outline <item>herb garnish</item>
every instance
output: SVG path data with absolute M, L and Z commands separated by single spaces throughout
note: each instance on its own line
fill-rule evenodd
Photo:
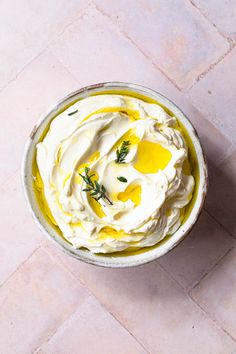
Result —
M 116 158 L 115 162 L 118 163 L 125 163 L 125 157 L 128 155 L 129 151 L 129 145 L 131 144 L 130 141 L 123 141 L 120 148 L 121 149 L 117 148 L 116 153 Z
M 117 177 L 117 178 L 120 182 L 127 183 L 127 179 L 125 177 L 121 176 Z
M 70 116 L 78 112 L 78 110 L 76 110 L 67 114 L 69 115 L 67 116 Z
M 101 198 L 104 200 L 109 201 L 107 202 L 111 205 L 113 205 L 113 204 L 108 197 L 106 193 L 107 192 L 105 187 L 96 181 L 93 182 L 91 178 L 96 174 L 89 175 L 89 173 L 90 169 L 87 167 L 85 167 L 85 175 L 79 174 L 87 185 L 85 189 L 82 190 L 85 192 L 91 192 L 90 195 L 90 196 L 98 202 Z

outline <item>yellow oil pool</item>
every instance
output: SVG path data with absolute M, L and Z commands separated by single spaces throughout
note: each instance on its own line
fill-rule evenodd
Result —
M 140 204 L 141 200 L 141 193 L 142 189 L 140 185 L 132 184 L 126 188 L 124 192 L 122 192 L 118 193 L 117 198 L 119 200 L 125 202 L 129 200 L 131 200 L 136 206 Z
M 138 171 L 145 174 L 158 172 L 159 169 L 164 169 L 167 165 L 171 159 L 171 155 L 170 151 L 164 148 L 159 144 L 148 141 L 140 141 L 138 145 L 137 156 L 137 160 L 134 166 Z

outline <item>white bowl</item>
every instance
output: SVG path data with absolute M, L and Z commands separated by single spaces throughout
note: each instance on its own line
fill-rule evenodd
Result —
M 189 120 L 174 103 L 162 95 L 148 88 L 135 84 L 116 82 L 108 82 L 93 85 L 86 87 L 72 93 L 57 103 L 34 127 L 27 141 L 24 155 L 22 163 L 22 176 L 25 194 L 28 204 L 30 210 L 39 227 L 45 235 L 62 247 L 61 248 L 72 256 L 82 261 L 101 266 L 114 268 L 119 267 L 128 267 L 140 265 L 151 261 L 165 254 L 175 247 L 189 232 L 197 220 L 203 205 L 207 189 L 207 170 L 206 163 L 200 142 L 196 132 Z M 32 171 L 35 155 L 36 145 L 46 128 L 52 120 L 62 109 L 78 100 L 86 97 L 92 94 L 107 91 L 132 93 L 142 95 L 155 100 L 173 113 L 180 123 L 184 126 L 195 149 L 196 155 L 195 157 L 199 176 L 194 199 L 194 204 L 186 220 L 172 236 L 168 237 L 156 245 L 148 248 L 144 248 L 140 251 L 126 252 L 105 255 L 95 254 L 83 249 L 74 249 L 59 233 L 50 223 L 42 212 L 37 200 L 33 183 L 33 175 Z

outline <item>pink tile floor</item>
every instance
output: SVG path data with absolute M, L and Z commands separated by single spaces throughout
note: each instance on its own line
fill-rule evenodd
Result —
M 236 0 L 218 0 L 109 0 L 1 0 L 0 5 L 0 184 L 0 354 L 36 353 L 45 354 L 127 354 L 146 353 L 169 354 L 236 354 L 236 113 Z M 20 166 L 24 143 L 34 124 L 59 98 L 84 85 L 111 80 L 130 81 L 148 86 L 166 95 L 186 113 L 196 127 L 202 140 L 209 162 L 210 185 L 208 197 L 200 220 L 187 239 L 172 252 L 151 264 L 131 269 L 115 270 L 99 268 L 76 261 L 63 253 L 45 239 L 32 220 L 23 197 L 20 176 Z

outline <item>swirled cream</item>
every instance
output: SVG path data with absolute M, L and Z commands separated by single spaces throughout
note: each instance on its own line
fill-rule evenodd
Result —
M 84 247 L 95 253 L 106 253 L 155 245 L 166 236 L 172 234 L 179 228 L 184 208 L 191 199 L 194 187 L 194 179 L 188 170 L 188 148 L 181 132 L 178 128 L 176 118 L 168 115 L 162 107 L 130 96 L 111 94 L 101 94 L 82 99 L 68 108 L 51 122 L 49 130 L 43 140 L 37 144 L 37 163 L 43 186 L 43 191 L 47 206 L 64 237 L 76 248 Z M 84 179 L 86 166 L 94 187 L 96 181 L 100 187 L 104 185 L 106 198 L 93 199 L 98 197 Z M 124 161 L 119 163 L 117 157 L 124 141 L 129 142 Z

